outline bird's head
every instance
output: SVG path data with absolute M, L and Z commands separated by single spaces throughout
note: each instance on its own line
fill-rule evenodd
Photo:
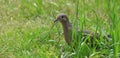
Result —
M 66 14 L 60 13 L 62 14 L 58 14 L 54 22 L 55 24 L 58 20 L 59 21 L 62 23 L 69 22 L 68 18 Z

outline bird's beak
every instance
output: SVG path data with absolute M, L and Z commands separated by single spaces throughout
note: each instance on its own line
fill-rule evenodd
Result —
M 54 23 L 58 22 L 58 19 L 56 19 L 55 18 Z

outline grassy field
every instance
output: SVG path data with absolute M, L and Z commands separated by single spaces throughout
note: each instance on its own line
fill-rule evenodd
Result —
M 120 12 L 120 4 L 119 0 L 0 0 L 0 58 L 71 58 L 69 57 L 74 58 L 120 58 Z M 87 30 L 98 32 L 98 33 L 106 35 L 106 34 L 110 34 L 112 38 L 108 41 L 104 41 L 103 37 L 99 40 L 98 40 L 97 44 L 102 43 L 99 48 L 100 49 L 96 49 L 96 47 L 89 47 L 88 45 L 84 44 L 84 42 L 78 46 L 78 50 L 77 48 L 76 52 L 69 52 L 71 51 L 71 47 L 67 45 L 64 39 L 62 27 L 60 23 L 54 24 L 54 20 L 55 20 L 57 14 L 59 14 L 60 13 L 64 13 L 68 15 L 70 19 L 70 21 L 73 25 L 75 29 L 76 28 L 78 27 L 82 29 L 89 29 Z

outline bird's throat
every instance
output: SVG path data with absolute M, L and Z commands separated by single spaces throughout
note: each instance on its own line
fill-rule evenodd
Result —
M 64 32 L 64 36 L 65 40 L 69 46 L 70 44 L 71 46 L 72 36 L 72 25 L 68 22 L 64 22 L 63 24 L 62 22 Z

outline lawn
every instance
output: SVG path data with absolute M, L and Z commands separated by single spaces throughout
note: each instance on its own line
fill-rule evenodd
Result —
M 0 58 L 120 58 L 120 11 L 120 4 L 119 0 L 0 0 Z M 80 30 L 85 29 L 95 32 L 97 32 L 101 34 L 102 35 L 110 34 L 111 36 L 112 37 L 108 40 L 110 41 L 105 41 L 104 38 L 100 38 L 100 40 L 97 40 L 96 44 L 100 44 L 99 47 L 99 49 L 96 48 L 96 46 L 91 47 L 83 42 L 79 44 L 77 48 L 73 53 L 72 49 L 73 50 L 69 45 L 68 46 L 64 39 L 62 26 L 61 25 L 58 21 L 58 23 L 54 23 L 55 18 L 56 20 L 56 15 L 60 13 L 64 13 L 68 15 L 69 19 L 73 26 L 73 38 L 75 34 L 76 36 L 76 32 L 74 31 L 76 28 L 80 28 Z

